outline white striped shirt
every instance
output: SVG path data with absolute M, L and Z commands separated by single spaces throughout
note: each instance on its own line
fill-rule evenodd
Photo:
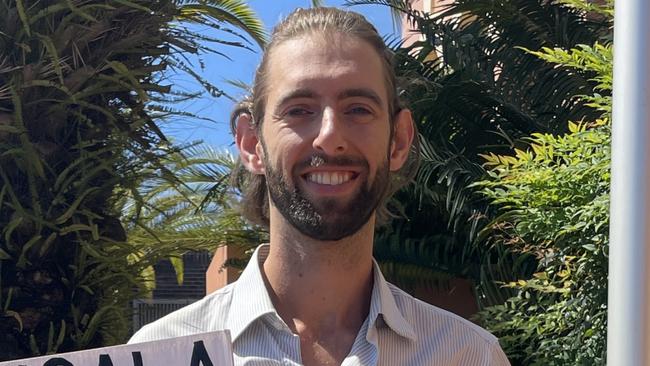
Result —
M 376 263 L 374 263 L 374 282 L 369 313 L 342 365 L 383 365 L 390 366 L 413 365 L 467 366 L 510 365 L 494 336 L 476 325 L 460 317 L 414 298 L 385 280 Z M 145 326 L 132 337 L 129 343 L 143 342 L 226 329 L 230 330 L 233 343 L 235 365 L 301 365 L 300 339 L 289 328 L 276 312 L 263 281 L 260 267 L 268 255 L 268 244 L 257 248 L 253 257 L 237 281 L 176 312 Z

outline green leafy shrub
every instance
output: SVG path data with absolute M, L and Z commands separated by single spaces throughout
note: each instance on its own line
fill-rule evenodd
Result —
M 589 365 L 603 362 L 606 329 L 607 269 L 610 139 L 609 126 L 604 119 L 595 126 L 571 124 L 571 133 L 561 137 L 539 134 L 531 138 L 531 151 L 518 151 L 516 156 L 488 156 L 488 162 L 495 167 L 491 172 L 494 181 L 482 182 L 483 192 L 505 210 L 490 228 L 490 241 L 504 243 L 516 252 L 535 254 L 539 264 L 538 270 L 531 279 L 523 279 L 505 285 L 517 290 L 517 295 L 504 304 L 488 308 L 480 315 L 481 323 L 499 337 L 509 356 L 523 364 L 564 365 L 588 361 Z
M 479 314 L 478 320 L 498 337 L 514 365 L 590 365 L 605 364 L 606 334 L 610 161 L 610 125 L 611 97 L 599 95 L 611 92 L 612 58 L 612 44 L 583 45 L 571 50 L 545 48 L 533 54 L 560 67 L 596 73 L 597 90 L 592 96 L 579 96 L 603 115 L 594 121 L 568 122 L 569 133 L 559 136 L 537 133 L 528 138 L 528 150 L 516 150 L 513 156 L 491 154 L 485 156 L 491 179 L 477 184 L 501 213 L 481 234 L 490 244 L 506 246 L 511 252 L 535 256 L 538 266 L 534 276 L 503 284 L 517 293 L 504 304 L 490 307 Z M 589 7 L 591 11 L 598 11 L 601 16 L 611 17 L 611 7 Z M 581 6 L 578 1 L 570 1 L 575 6 Z

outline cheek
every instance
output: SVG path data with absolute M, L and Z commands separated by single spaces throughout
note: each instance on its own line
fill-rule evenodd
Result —
M 361 138 L 352 139 L 360 151 L 363 151 L 366 156 L 376 159 L 385 160 L 390 155 L 391 145 L 390 136 L 388 128 L 378 128 L 375 124 L 374 128 L 359 129 L 353 133 L 353 136 L 360 136 Z
M 297 135 L 289 133 L 285 131 L 276 131 L 271 133 L 275 133 L 275 138 L 268 141 L 266 145 L 268 155 L 266 161 L 272 164 L 272 166 L 276 171 L 284 176 L 291 175 L 291 170 L 296 163 L 300 161 L 301 152 L 304 147 Z

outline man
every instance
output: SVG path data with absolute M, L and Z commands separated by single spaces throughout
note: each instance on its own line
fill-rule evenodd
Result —
M 375 222 L 386 217 L 384 204 L 389 195 L 412 176 L 418 151 L 412 147 L 416 133 L 410 112 L 399 106 L 390 52 L 374 28 L 360 14 L 329 8 L 296 11 L 276 27 L 256 75 L 251 101 L 240 105 L 232 116 L 241 162 L 247 174 L 240 179 L 246 217 L 269 227 L 270 243 L 259 247 L 237 282 L 140 330 L 130 342 L 139 342 L 224 329 L 231 330 L 236 365 L 509 365 L 495 337 L 468 321 L 415 299 L 385 281 L 372 257 Z

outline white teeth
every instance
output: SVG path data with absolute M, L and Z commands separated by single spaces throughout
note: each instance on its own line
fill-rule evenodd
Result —
M 307 179 L 312 182 L 325 185 L 339 185 L 348 182 L 352 177 L 352 172 L 313 172 L 308 174 L 307 175 Z

